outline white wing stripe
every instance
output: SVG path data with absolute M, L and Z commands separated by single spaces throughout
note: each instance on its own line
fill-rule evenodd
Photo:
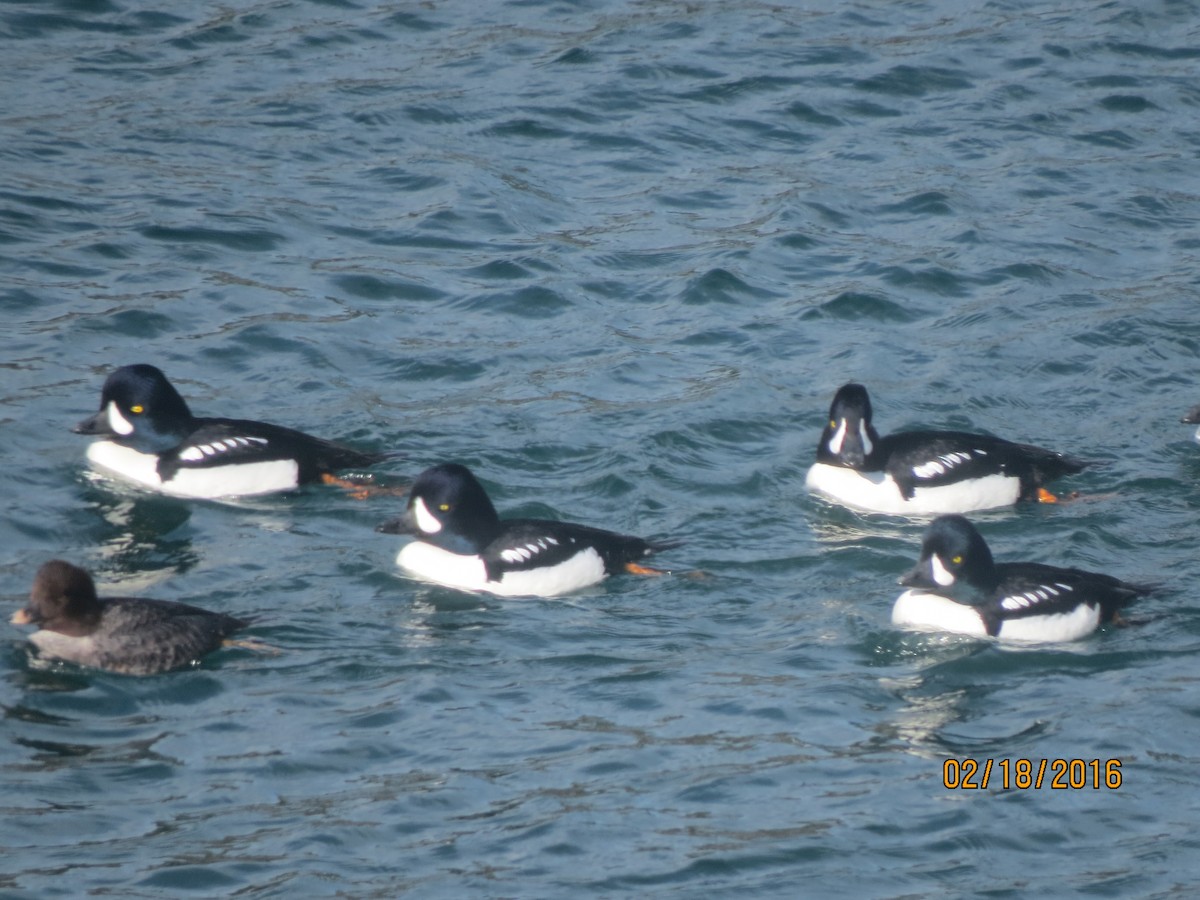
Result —
M 544 536 L 521 547 L 510 547 L 500 551 L 499 555 L 502 560 L 512 563 L 519 563 L 527 561 L 549 549 L 549 547 L 558 545 L 558 540 L 552 537 Z
M 928 478 L 943 474 L 947 471 L 969 461 L 975 456 L 987 456 L 986 451 L 976 449 L 969 451 L 957 451 L 940 455 L 935 459 L 913 467 L 911 472 L 918 478 Z
M 266 438 L 238 436 L 219 440 L 206 444 L 192 445 L 179 452 L 179 459 L 186 461 L 199 461 L 209 456 L 214 456 L 239 447 L 249 447 L 255 445 L 266 445 L 270 442 Z

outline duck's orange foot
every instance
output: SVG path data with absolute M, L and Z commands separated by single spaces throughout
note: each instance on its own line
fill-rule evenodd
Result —
M 341 488 L 347 491 L 352 499 L 359 500 L 365 500 L 373 496 L 383 495 L 390 496 L 408 496 L 409 486 L 398 487 L 375 484 L 373 476 L 369 475 L 360 475 L 356 477 L 342 478 L 329 473 L 322 473 L 320 483 Z
M 247 650 L 270 655 L 280 655 L 283 651 L 274 646 L 255 639 L 236 639 L 228 638 L 222 641 L 223 646 Z
M 640 565 L 640 564 L 632 562 L 625 563 L 625 571 L 631 574 L 637 575 L 654 576 L 668 575 L 670 572 L 666 570 L 662 570 Z
M 1057 496 L 1044 488 L 1038 488 L 1037 501 L 1041 503 L 1057 504 L 1073 502 L 1084 499 L 1084 495 L 1077 491 L 1073 491 L 1067 494 L 1061 496 Z M 1088 499 L 1097 499 L 1096 495 L 1089 495 Z M 1105 496 L 1115 496 L 1113 495 L 1102 495 Z

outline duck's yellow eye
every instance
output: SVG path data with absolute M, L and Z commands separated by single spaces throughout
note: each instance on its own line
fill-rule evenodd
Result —
M 960 555 L 955 556 L 951 559 L 952 564 L 958 565 L 963 562 L 963 557 Z
M 131 412 L 135 414 L 142 414 L 144 411 L 144 407 L 140 405 L 135 405 L 130 408 Z
M 439 510 L 443 512 L 449 511 L 451 507 L 450 504 L 443 503 L 438 506 Z
M 836 428 L 837 426 L 837 421 L 833 419 L 831 419 L 829 423 L 829 427 L 832 428 Z

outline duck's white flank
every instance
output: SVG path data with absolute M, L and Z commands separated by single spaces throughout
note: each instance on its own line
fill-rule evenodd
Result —
M 251 463 L 243 463 L 207 468 L 180 468 L 174 478 L 164 482 L 157 472 L 158 458 L 109 441 L 96 441 L 89 445 L 86 456 L 94 466 L 136 483 L 174 496 L 210 499 L 249 496 L 294 488 L 298 482 L 298 466 L 294 460 L 275 460 Z
M 918 590 L 910 590 L 901 594 L 895 602 L 892 613 L 892 621 L 895 626 L 916 630 L 950 632 L 979 638 L 988 636 L 981 616 L 975 608 L 938 595 Z M 1031 616 L 1005 620 L 1001 625 L 997 638 L 1004 641 L 1039 642 L 1073 641 L 1094 632 L 1100 623 L 1101 610 L 1099 605 L 1081 604 L 1072 610 L 1062 613 Z
M 1020 495 L 1020 479 L 997 474 L 936 487 L 917 487 L 911 500 L 906 500 L 891 477 L 881 472 L 862 472 L 845 467 L 816 462 L 809 470 L 806 477 L 806 488 L 830 497 L 844 504 L 868 511 L 902 515 L 932 515 L 994 508 L 1015 504 Z
M 594 548 L 586 548 L 565 561 L 554 566 L 504 573 L 499 581 L 488 581 L 485 565 L 479 556 L 455 554 L 417 539 L 403 546 L 395 559 L 398 566 L 418 578 L 456 588 L 474 591 L 484 591 L 507 597 L 532 596 L 548 597 L 567 593 L 597 583 L 606 577 L 603 561 Z

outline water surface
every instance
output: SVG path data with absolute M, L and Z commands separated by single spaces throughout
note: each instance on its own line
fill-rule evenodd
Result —
M 40 562 L 58 555 L 91 568 L 105 590 L 179 599 L 262 618 L 253 634 L 281 652 L 223 651 L 193 670 L 143 680 L 32 663 L 18 628 L 0 649 L 1 888 L 6 896 L 843 897 L 1080 895 L 1166 897 L 1197 885 L 1196 666 L 1200 449 L 1178 416 L 1199 401 L 1197 3 L 905 3 L 447 2 L 383 5 L 282 0 L 181 8 L 64 0 L 0 3 L 0 411 L 8 470 L 0 532 L 2 589 L 15 609 Z M 393 485 L 446 458 L 472 465 L 505 513 L 567 518 L 687 542 L 663 563 L 708 577 L 622 578 L 560 601 L 502 601 L 413 584 L 392 569 L 398 541 L 372 529 L 399 511 L 396 497 L 355 501 L 330 488 L 236 504 L 188 503 L 142 494 L 88 475 L 72 424 L 94 410 L 107 371 L 137 361 L 160 365 L 199 413 L 267 419 L 366 447 L 401 451 L 378 475 Z M 883 431 L 926 425 L 987 431 L 1100 461 L 1070 485 L 1085 501 L 975 516 L 998 557 L 1074 565 L 1165 585 L 1141 610 L 1141 624 L 1066 646 L 1022 650 L 894 631 L 887 620 L 897 578 L 915 559 L 921 523 L 840 511 L 806 495 L 802 484 L 833 391 L 851 378 L 869 385 Z M 947 791 L 945 759 L 1119 759 L 1120 789 Z

